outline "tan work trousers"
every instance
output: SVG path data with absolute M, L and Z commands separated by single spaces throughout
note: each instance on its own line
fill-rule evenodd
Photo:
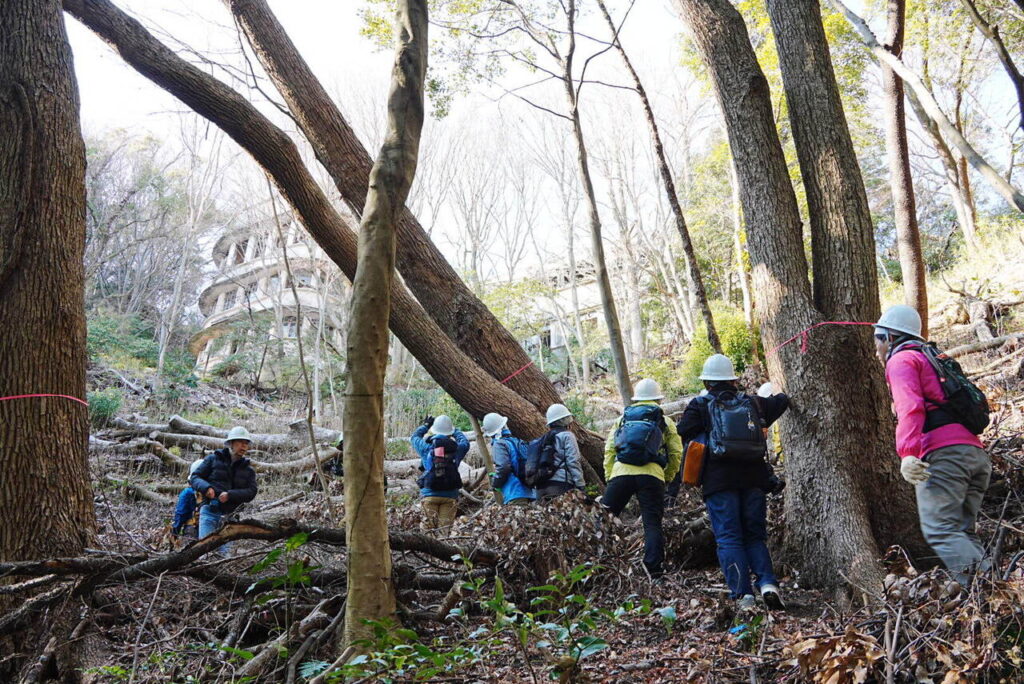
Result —
M 448 497 L 424 497 L 421 501 L 424 514 L 422 529 L 427 530 L 437 530 L 443 535 L 449 535 L 455 518 L 457 505 L 456 499 Z

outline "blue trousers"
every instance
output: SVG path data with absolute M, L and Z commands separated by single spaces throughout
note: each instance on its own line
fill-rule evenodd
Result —
M 766 496 L 760 488 L 719 491 L 706 497 L 705 503 L 717 544 L 717 555 L 728 586 L 734 599 L 749 594 L 754 594 L 751 578 L 752 573 L 756 576 L 758 587 L 777 583 L 767 545 Z
M 209 510 L 211 505 L 205 505 L 200 509 L 199 520 L 199 540 L 217 531 L 221 524 L 223 515 L 222 513 Z M 231 544 L 223 544 L 216 552 L 225 557 L 229 555 Z

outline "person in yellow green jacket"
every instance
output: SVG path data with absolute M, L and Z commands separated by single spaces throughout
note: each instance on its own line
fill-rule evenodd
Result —
M 682 442 L 674 424 L 665 418 L 659 402 L 663 397 L 658 383 L 651 379 L 643 379 L 637 383 L 632 401 L 611 431 L 606 441 L 604 466 L 607 486 L 600 502 L 617 517 L 631 498 L 636 495 L 640 508 L 644 527 L 645 547 L 643 563 L 653 579 L 663 575 L 664 543 L 662 528 L 665 487 L 679 469 L 682 457 Z

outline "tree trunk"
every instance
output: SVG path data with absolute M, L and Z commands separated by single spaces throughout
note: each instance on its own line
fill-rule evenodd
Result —
M 850 10 L 839 0 L 828 0 L 835 8 L 845 16 L 880 63 L 890 66 L 903 80 L 906 85 L 917 95 L 924 111 L 937 125 L 942 132 L 997 193 L 1003 197 L 1009 205 L 1019 212 L 1024 212 L 1024 195 L 1014 187 L 990 165 L 964 137 L 950 121 L 918 76 L 899 59 L 882 47 L 864 20 Z
M 1004 69 L 1013 84 L 1017 99 L 1019 115 L 1019 126 L 1024 130 L 1024 78 L 1014 62 L 1000 34 L 998 26 L 993 26 L 982 17 L 974 0 L 960 0 L 972 21 L 981 33 L 991 42 Z
M 619 39 L 618 30 L 609 13 L 603 0 L 598 0 L 598 5 L 613 35 L 613 45 L 619 53 L 634 83 L 634 88 L 640 98 L 655 152 L 659 174 L 673 215 L 676 228 L 680 236 L 696 300 L 705 323 L 707 338 L 713 350 L 718 353 L 722 353 L 721 344 L 714 321 L 697 258 L 677 193 L 653 110 L 645 89 Z
M 603 312 L 609 338 L 609 346 L 613 362 L 617 387 L 625 405 L 629 405 L 632 395 L 632 388 L 622 334 L 604 252 L 601 222 L 589 167 L 589 163 L 578 105 L 578 94 L 573 81 L 573 63 L 575 48 L 575 21 L 576 15 L 575 0 L 570 0 L 567 12 L 569 49 L 561 63 L 562 71 L 561 78 L 567 99 L 577 154 L 577 162 L 587 204 L 595 273 Z
M 356 274 L 356 236 L 317 185 L 303 163 L 301 155 L 291 139 L 236 92 L 182 59 L 154 38 L 143 26 L 106 0 L 64 0 L 64 8 L 113 47 L 134 68 L 226 132 L 270 174 L 280 192 L 320 246 L 351 280 Z M 479 417 L 492 410 L 509 416 L 512 430 L 527 437 L 537 437 L 547 430 L 542 413 L 548 404 L 532 404 L 474 362 L 442 331 L 401 283 L 395 282 L 392 289 L 390 327 L 440 386 L 468 411 Z M 574 428 L 587 460 L 601 473 L 603 458 L 603 437 L 578 427 Z
M 224 0 L 240 24 L 261 63 L 288 105 L 298 124 L 312 145 L 318 159 L 330 173 L 343 199 L 357 217 L 363 213 L 371 161 L 369 155 L 268 7 L 265 0 Z M 531 362 L 522 347 L 459 277 L 409 210 L 402 206 L 398 224 L 397 266 L 406 284 L 444 332 L 469 356 L 498 380 L 505 379 Z M 509 386 L 541 411 L 560 400 L 557 392 L 541 370 L 532 364 L 509 380 Z
M 922 322 L 922 336 L 927 338 L 928 322 L 928 301 L 925 275 L 925 266 L 916 214 L 916 208 L 910 164 L 905 114 L 904 89 L 902 80 L 888 65 L 882 64 L 886 127 L 886 143 L 889 160 L 890 181 L 893 203 L 898 252 L 901 267 L 905 302 L 919 312 Z M 888 0 L 888 25 L 884 48 L 898 58 L 902 58 L 905 29 L 905 0 Z
M 791 395 L 792 407 L 780 425 L 788 448 L 786 506 L 788 547 L 796 553 L 806 581 L 822 585 L 879 588 L 883 574 L 879 558 L 886 545 L 915 538 L 916 520 L 909 488 L 900 487 L 882 376 L 866 335 L 860 329 L 825 328 L 817 332 L 805 354 L 796 343 L 767 356 L 770 376 Z M 808 179 L 807 195 L 836 208 L 813 225 L 818 232 L 828 225 L 838 232 L 832 236 L 815 235 L 815 291 L 821 310 L 811 292 L 797 204 L 774 121 L 767 81 L 758 65 L 741 16 L 727 0 L 674 0 L 709 68 L 725 120 L 737 172 L 759 302 L 756 312 L 769 350 L 812 324 L 839 315 L 862 321 L 879 311 L 869 230 L 866 234 L 857 207 L 864 189 L 848 188 L 853 199 L 832 196 L 841 177 Z M 791 112 L 798 143 L 832 150 L 830 173 L 837 174 L 857 165 L 836 152 L 849 145 L 820 21 L 816 4 L 779 25 L 779 6 L 771 7 Z M 822 175 L 805 148 L 800 152 L 804 177 Z M 806 59 L 802 83 L 790 69 L 794 60 Z M 890 503 L 884 513 L 871 503 L 881 498 Z M 842 127 L 844 142 L 824 129 Z M 821 102 L 808 104 L 803 95 L 813 91 Z M 836 250 L 839 243 L 851 250 L 845 258 Z M 797 29 L 787 23 L 799 20 L 806 24 Z M 850 376 L 859 378 L 854 387 L 845 379 Z M 836 272 L 824 273 L 827 263 Z
M 397 7 L 396 26 L 397 44 L 387 109 L 388 129 L 378 158 L 371 172 L 358 244 L 358 269 L 354 279 L 347 348 L 348 378 L 345 394 L 344 423 L 349 434 L 358 435 L 358 446 L 344 451 L 348 585 L 345 622 L 345 644 L 371 636 L 373 630 L 363 622 L 391 617 L 396 609 L 388 535 L 383 468 L 385 450 L 383 392 L 388 359 L 388 318 L 395 265 L 397 224 L 415 174 L 424 115 L 423 86 L 427 63 L 427 0 L 400 0 Z
M 87 457 L 88 413 L 85 401 L 86 326 L 84 312 L 85 148 L 80 129 L 78 92 L 60 4 L 54 0 L 5 0 L 0 6 L 0 158 L 0 397 L 53 392 L 77 398 L 33 397 L 0 401 L 0 500 L 5 501 L 0 514 L 0 560 L 24 560 L 80 553 L 92 537 L 95 523 Z
M 969 249 L 976 250 L 977 246 L 973 214 L 968 208 L 960 182 L 959 165 L 952 152 L 942 137 L 937 124 L 928 114 L 913 91 L 905 91 L 905 95 L 919 123 L 932 142 L 932 146 L 940 160 L 956 215 L 957 221 Z

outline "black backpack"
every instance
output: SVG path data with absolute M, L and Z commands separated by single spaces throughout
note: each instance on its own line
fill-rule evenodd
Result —
M 417 482 L 421 488 L 439 491 L 448 491 L 461 489 L 463 483 L 455 459 L 458 444 L 450 437 L 437 437 L 432 442 L 433 454 L 431 462 L 431 468 L 420 477 Z
M 708 448 L 712 458 L 743 462 L 751 462 L 763 460 L 767 452 L 766 427 L 755 397 L 740 392 L 726 391 L 715 395 L 710 395 L 706 401 L 709 417 Z
M 526 449 L 526 456 L 522 478 L 517 474 L 522 483 L 529 487 L 536 488 L 545 485 L 565 463 L 556 464 L 555 438 L 557 434 L 564 431 L 564 429 L 552 429 L 540 437 L 529 442 Z
M 614 439 L 616 460 L 628 465 L 641 466 L 654 462 L 664 468 L 667 463 L 667 456 L 662 448 L 663 444 L 663 429 L 665 425 L 662 408 L 656 405 L 643 404 L 630 406 L 625 409 Z
M 924 355 L 936 373 L 946 401 L 943 405 L 929 401 L 935 408 L 927 412 L 923 431 L 927 432 L 948 424 L 959 423 L 976 435 L 982 434 L 989 424 L 991 410 L 985 395 L 974 383 L 969 380 L 958 362 L 941 351 L 932 343 L 913 341 L 901 345 L 895 349 L 893 353 L 906 349 L 918 350 Z

